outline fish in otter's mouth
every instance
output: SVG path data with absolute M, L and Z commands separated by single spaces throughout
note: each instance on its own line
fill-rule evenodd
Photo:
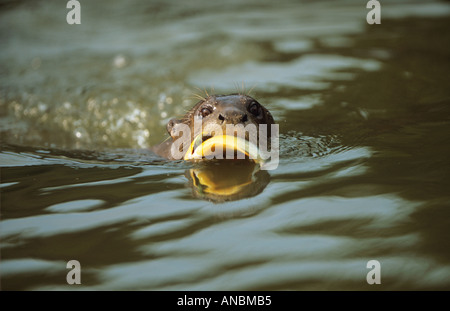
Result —
M 213 136 L 209 134 L 205 134 L 201 133 L 194 139 L 184 157 L 185 160 L 205 159 L 248 159 L 253 160 L 256 162 L 260 162 L 262 158 L 259 153 L 258 147 L 252 142 L 241 137 L 226 135 L 219 135 Z

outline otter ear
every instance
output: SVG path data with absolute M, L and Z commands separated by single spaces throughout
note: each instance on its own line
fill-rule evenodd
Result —
M 172 119 L 168 122 L 167 126 L 167 130 L 169 134 L 173 139 L 178 139 L 181 134 L 180 132 L 184 133 L 185 132 L 184 127 L 187 126 L 182 120 Z
M 166 128 L 170 136 L 172 136 L 172 130 L 175 125 L 181 123 L 181 121 L 176 119 L 173 119 L 169 120 L 169 121 L 166 127 Z

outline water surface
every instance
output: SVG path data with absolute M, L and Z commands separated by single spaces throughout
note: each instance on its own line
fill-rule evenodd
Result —
M 80 289 L 221 290 L 450 290 L 449 195 L 450 112 L 449 3 L 404 1 L 382 5 L 382 25 L 366 24 L 367 8 L 359 1 L 279 1 L 213 2 L 200 0 L 187 3 L 172 0 L 163 2 L 121 1 L 82 2 L 82 25 L 67 26 L 65 4 L 60 1 L 26 1 L 0 6 L 0 89 L 1 175 L 0 268 L 2 290 Z M 201 197 L 189 176 L 193 167 L 191 163 L 165 161 L 147 150 L 167 137 L 164 126 L 171 117 L 179 117 L 196 102 L 194 94 L 205 93 L 249 92 L 271 111 L 280 126 L 281 159 L 278 168 L 260 177 L 258 187 L 247 197 L 224 202 Z M 66 284 L 66 262 L 74 259 L 81 263 L 82 285 Z M 381 263 L 381 285 L 368 285 L 366 263 L 373 258 Z

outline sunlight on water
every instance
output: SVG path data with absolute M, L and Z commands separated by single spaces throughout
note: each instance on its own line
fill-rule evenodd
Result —
M 367 8 L 358 1 L 282 1 L 216 2 L 197 0 L 181 5 L 179 1 L 149 2 L 134 0 L 130 2 L 110 1 L 82 2 L 82 25 L 72 26 L 65 24 L 65 9 L 58 1 L 6 3 L 0 13 L 0 56 L 1 210 L 0 233 L 2 290 L 125 290 L 134 289 L 167 290 L 448 290 L 450 286 L 450 246 L 448 240 L 448 172 L 449 136 L 448 45 L 449 3 L 433 1 L 425 4 L 409 1 L 382 4 L 382 25 L 366 25 Z M 253 170 L 248 179 L 250 187 L 235 197 L 217 198 L 210 183 L 201 183 L 197 173 L 206 168 L 219 174 L 246 171 L 242 165 L 220 163 L 222 171 L 195 163 L 164 160 L 147 149 L 168 137 L 165 126 L 170 118 L 180 117 L 207 93 L 243 93 L 249 93 L 272 112 L 280 128 L 280 163 L 275 171 Z M 67 262 L 73 259 L 82 263 L 82 285 L 66 285 Z M 366 263 L 375 258 L 382 266 L 382 285 L 368 285 Z

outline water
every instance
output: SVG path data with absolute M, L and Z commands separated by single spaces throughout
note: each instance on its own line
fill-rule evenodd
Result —
M 0 72 L 1 192 L 1 288 L 6 290 L 77 289 L 222 290 L 397 290 L 450 289 L 449 200 L 450 103 L 449 78 L 449 44 L 450 5 L 445 2 L 400 1 L 382 5 L 382 24 L 369 26 L 365 20 L 368 11 L 362 1 L 278 1 L 215 2 L 205 1 L 181 2 L 108 1 L 82 2 L 82 25 L 67 26 L 65 4 L 60 1 L 26 1 L 2 4 L 0 14 L 1 68 Z M 194 95 L 206 91 L 220 93 L 248 91 L 272 112 L 281 129 L 281 157 L 278 169 L 263 173 L 235 164 L 203 166 L 157 158 L 148 148 L 166 138 L 165 125 L 170 118 L 180 116 L 196 102 Z M 198 182 L 227 172 L 245 172 L 252 183 L 228 173 L 228 179 L 242 191 L 228 196 L 205 194 Z M 74 259 L 81 263 L 82 286 L 66 285 L 67 262 Z M 373 258 L 381 263 L 381 285 L 368 285 L 366 263 Z

